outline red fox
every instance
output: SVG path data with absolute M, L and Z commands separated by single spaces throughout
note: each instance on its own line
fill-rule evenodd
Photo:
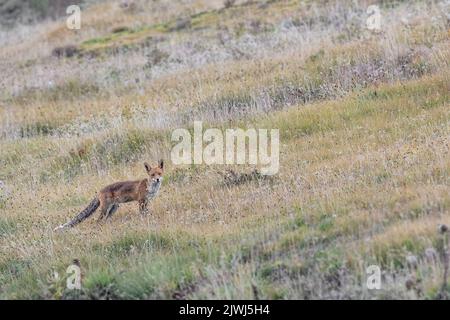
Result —
M 98 219 L 99 223 L 103 219 L 108 220 L 117 210 L 120 203 L 125 203 L 133 201 L 137 201 L 139 205 L 140 214 L 144 214 L 148 213 L 148 202 L 155 197 L 159 190 L 162 182 L 164 170 L 164 164 L 162 159 L 157 166 L 151 167 L 146 161 L 144 165 L 150 179 L 146 179 L 134 181 L 129 181 L 119 182 L 109 185 L 102 189 L 86 208 L 78 214 L 75 218 L 68 222 L 55 228 L 54 231 L 75 226 L 90 216 L 100 207 L 100 215 Z

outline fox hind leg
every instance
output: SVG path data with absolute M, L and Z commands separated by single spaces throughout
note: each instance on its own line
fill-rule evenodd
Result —
M 106 217 L 110 207 L 112 206 L 110 205 L 111 206 L 102 205 L 100 209 L 100 214 L 97 220 L 97 222 L 101 222 L 101 220 L 105 217 Z
M 109 209 L 106 216 L 106 220 L 107 220 L 112 217 L 113 214 L 118 210 L 119 206 L 119 204 L 113 204 Z

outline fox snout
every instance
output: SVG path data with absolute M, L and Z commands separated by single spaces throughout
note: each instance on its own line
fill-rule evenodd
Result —
M 152 179 L 150 184 L 149 185 L 150 188 L 159 188 L 162 183 L 163 179 L 163 177 L 156 177 Z

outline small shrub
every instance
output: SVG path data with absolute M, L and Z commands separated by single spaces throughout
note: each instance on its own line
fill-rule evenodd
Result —
M 254 181 L 259 181 L 257 182 L 270 180 L 274 179 L 270 176 L 263 175 L 256 169 L 249 173 L 238 173 L 233 170 L 227 170 L 226 174 L 224 176 L 224 182 L 226 186 L 235 186 Z
M 157 48 L 155 48 L 149 52 L 146 56 L 147 58 L 147 62 L 144 66 L 144 69 L 150 69 L 155 66 L 163 62 L 168 59 L 169 55 L 169 54 Z
M 122 0 L 119 4 L 119 8 L 120 8 L 126 12 L 133 13 L 134 13 L 139 10 L 137 3 L 133 0 Z
M 229 8 L 235 5 L 236 0 L 225 0 L 224 3 L 223 2 L 225 8 Z
M 270 31 L 272 28 L 273 30 L 273 26 L 267 23 L 265 23 L 260 20 L 252 20 L 249 25 L 249 32 L 255 35 L 258 34 Z
M 98 272 L 91 273 L 87 276 L 84 282 L 84 286 L 86 289 L 86 293 L 90 299 L 99 300 L 108 300 L 121 298 L 119 294 L 116 287 L 116 281 L 115 276 L 110 273 L 106 271 L 96 271 Z
M 179 30 L 187 29 L 191 27 L 191 18 L 189 17 L 185 18 L 178 18 L 175 22 L 172 27 L 169 27 L 169 31 L 181 31 Z
M 19 135 L 23 138 L 42 135 L 44 136 L 47 135 L 51 135 L 53 131 L 57 128 L 57 125 L 52 123 L 37 121 L 37 122 L 29 124 L 23 125 L 20 129 Z
M 79 54 L 80 52 L 79 48 L 74 45 L 65 45 L 67 46 L 55 47 L 52 51 L 52 56 L 59 58 L 69 58 Z
M 117 26 L 119 27 L 115 27 L 110 31 L 113 33 L 121 33 L 130 32 L 131 30 L 131 29 L 125 26 Z

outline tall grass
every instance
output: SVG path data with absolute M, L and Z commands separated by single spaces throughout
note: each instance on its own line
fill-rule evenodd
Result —
M 85 7 L 83 29 L 73 34 L 64 29 L 62 21 L 44 21 L 34 26 L 35 34 L 25 25 L 0 33 L 0 71 L 2 75 L 0 97 L 0 298 L 91 299 L 315 299 L 324 298 L 347 299 L 411 299 L 446 298 L 449 292 L 443 277 L 447 264 L 439 255 L 444 249 L 443 235 L 436 232 L 438 224 L 449 224 L 449 72 L 448 27 L 443 2 L 379 2 L 383 17 L 383 32 L 373 34 L 365 28 L 366 2 L 305 2 L 283 1 L 233 3 L 190 1 L 135 1 L 138 10 L 121 8 L 116 2 L 99 2 Z M 264 178 L 254 166 L 174 166 L 170 161 L 171 133 L 174 128 L 191 128 L 193 120 L 202 120 L 205 126 L 223 128 L 276 128 L 280 130 L 280 173 L 273 178 Z M 108 224 L 99 225 L 90 220 L 64 233 L 52 233 L 53 228 L 81 211 L 100 188 L 112 182 L 146 177 L 143 161 L 154 162 L 166 158 L 166 177 L 159 196 L 150 204 L 151 215 L 142 218 L 134 204 L 124 204 Z M 70 291 L 65 286 L 66 268 L 77 258 L 82 270 L 82 291 Z M 382 290 L 370 290 L 365 286 L 367 266 L 376 264 L 383 270 Z M 78 53 L 72 56 L 52 56 L 54 48 L 75 45 Z

